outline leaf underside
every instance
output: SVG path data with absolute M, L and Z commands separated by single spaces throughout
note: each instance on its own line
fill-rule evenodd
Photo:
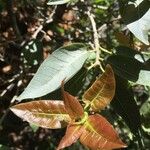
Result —
M 81 137 L 80 138 L 80 142 L 84 145 L 93 150 L 102 150 L 120 148 L 126 147 L 126 146 L 119 138 L 116 132 L 111 125 L 105 118 L 98 114 L 94 115 L 89 116 L 88 120 L 86 121 L 84 125 L 85 129 L 82 133 Z
M 113 97 L 115 93 L 115 79 L 113 71 L 110 65 L 107 65 L 105 71 L 92 85 L 85 93 L 83 96 L 83 100 L 85 103 L 89 103 L 90 104 L 93 111 L 98 111 L 103 109 L 109 104 Z
M 62 47 L 53 52 L 49 57 L 45 59 L 43 63 L 41 65 L 31 81 L 25 90 L 17 99 L 19 101 L 23 100 L 24 99 L 34 98 L 43 96 L 59 88 L 61 84 L 62 80 L 64 80 L 64 78 L 66 78 L 66 82 L 76 74 L 81 68 L 88 56 L 88 53 L 84 44 L 76 43 L 66 46 Z
M 10 108 L 16 115 L 24 120 L 41 127 L 54 129 L 61 128 L 67 126 L 67 125 L 71 120 L 71 119 L 68 114 L 64 106 L 64 105 L 63 101 L 53 100 L 54 101 L 46 100 L 39 100 L 41 101 L 36 101 L 24 103 L 19 104 L 14 106 Z

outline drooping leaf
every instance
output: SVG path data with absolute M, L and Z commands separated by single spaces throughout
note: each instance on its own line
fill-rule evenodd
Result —
M 83 101 L 88 104 L 88 102 L 91 106 L 92 110 L 97 111 L 104 109 L 110 102 L 112 99 L 115 93 L 115 80 L 113 71 L 110 65 L 107 65 L 105 71 L 93 84 L 85 93 L 83 96 Z
M 137 135 L 139 128 L 140 130 L 141 124 L 140 115 L 138 107 L 135 101 L 133 92 L 132 88 L 128 83 L 128 81 L 118 76 L 116 76 L 116 92 L 114 98 L 114 99 L 111 104 L 116 112 L 122 117 L 130 129 L 133 134 L 136 135 Z
M 121 0 L 123 1 L 119 1 L 120 7 L 120 11 L 122 18 L 123 21 L 126 25 L 136 21 L 144 16 L 145 14 L 149 9 L 150 2 L 146 0 L 132 0 L 132 3 L 131 0 L 123 0 L 125 1 Z
M 148 30 L 150 30 L 150 1 L 146 0 L 136 0 L 135 2 L 123 5 L 122 2 L 123 1 L 119 1 L 121 7 L 120 7 L 122 18 L 125 23 L 131 32 L 140 40 L 144 43 L 148 45 L 149 45 L 148 36 Z
M 65 82 L 66 81 L 67 81 L 74 75 L 79 71 L 86 59 L 88 55 L 88 53 L 84 44 L 76 43 L 77 44 L 73 44 L 66 46 L 60 48 L 54 52 L 42 63 L 37 72 L 25 90 L 25 91 L 16 99 L 20 101 L 23 99 L 34 98 L 42 96 L 47 94 L 59 88 L 63 79 L 66 78 Z
M 64 136 L 60 142 L 58 148 L 57 146 L 57 150 L 59 150 L 69 146 L 76 142 L 79 138 L 83 131 L 83 127 L 80 125 L 68 125 L 65 136 Z
M 147 45 L 149 45 L 148 36 L 148 32 L 150 29 L 150 16 L 149 18 L 150 14 L 150 8 L 145 14 L 143 17 L 136 21 L 127 25 L 127 26 L 132 33 L 140 40 Z M 138 29 L 137 27 L 138 25 Z
M 146 63 L 147 60 L 148 62 L 149 56 L 143 54 L 131 48 L 124 46 L 119 46 L 117 47 L 116 48 L 116 55 L 120 55 L 125 57 L 129 57 L 130 58 L 135 59 L 142 63 Z
M 41 127 L 55 129 L 65 127 L 71 120 L 71 119 L 68 114 L 64 106 L 64 105 L 63 101 L 53 100 L 54 101 L 46 100 L 42 100 L 38 101 L 34 101 L 20 104 L 14 106 L 10 108 L 16 115 L 24 120 L 29 122 L 30 123 L 37 125 Z
M 80 138 L 80 142 L 84 145 L 93 150 L 104 150 L 109 149 L 122 148 L 127 146 L 121 141 L 113 127 L 111 125 L 105 118 L 98 114 L 93 115 L 89 116 L 88 120 L 84 123 L 84 127 L 85 129 L 82 134 Z
M 83 108 L 77 99 L 78 98 L 76 98 L 68 93 L 69 92 L 64 91 L 64 82 L 62 82 L 62 88 L 61 86 L 62 91 L 63 99 L 66 110 L 71 118 L 73 119 L 77 119 L 82 118 L 82 117 L 84 114 L 84 110 Z
M 113 55 L 109 57 L 108 56 L 107 63 L 111 64 L 112 67 L 115 73 L 119 76 L 125 79 L 129 80 L 138 84 L 147 85 L 145 86 L 150 86 L 150 73 L 149 60 L 142 55 L 139 54 L 135 55 L 131 55 L 128 57 L 125 56 L 127 55 Z M 135 57 L 138 56 L 138 59 L 142 59 L 139 61 L 133 57 Z M 146 59 L 147 61 L 144 63 L 141 61 Z
M 72 0 L 49 0 L 47 4 L 50 5 L 59 5 L 67 3 Z
M 116 55 L 120 55 L 125 57 L 134 58 L 136 54 L 137 55 L 141 55 L 142 58 L 142 54 L 139 52 L 131 48 L 124 46 L 119 46 L 117 47 L 116 48 Z

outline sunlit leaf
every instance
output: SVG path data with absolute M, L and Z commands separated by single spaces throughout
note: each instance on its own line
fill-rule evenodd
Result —
M 65 136 L 64 136 L 60 142 L 60 143 L 57 149 L 58 150 L 62 149 L 71 145 L 76 142 L 79 138 L 83 131 L 83 127 L 80 125 L 68 125 Z
M 83 101 L 88 104 L 88 102 L 91 106 L 92 110 L 97 111 L 104 109 L 110 102 L 112 99 L 115 93 L 115 80 L 113 71 L 110 65 L 107 65 L 106 68 L 105 72 L 95 81 L 91 87 L 87 90 L 83 96 Z
M 85 129 L 82 134 L 80 138 L 80 142 L 84 145 L 93 150 L 100 150 L 113 149 L 126 147 L 126 146 L 119 138 L 116 132 L 109 122 L 103 117 L 100 115 L 97 114 L 89 116 L 88 120 L 86 121 L 84 125 Z
M 66 78 L 65 82 L 66 81 L 67 81 L 77 73 L 81 68 L 85 61 L 88 56 L 88 53 L 84 44 L 78 43 L 74 43 L 76 44 L 71 44 L 67 46 L 62 47 L 52 53 L 41 65 L 31 81 L 25 90 L 17 99 L 17 100 L 21 101 L 22 99 L 26 99 L 40 97 L 49 93 L 59 88 L 63 79 Z
M 30 123 L 37 125 L 41 127 L 54 129 L 59 128 L 65 127 L 71 120 L 71 119 L 67 113 L 66 109 L 65 109 L 63 101 L 59 101 L 53 100 L 54 101 L 46 100 L 39 100 L 41 101 L 36 101 L 19 104 L 14 106 L 10 108 L 16 115 L 24 120 L 29 122 Z
M 64 91 L 64 85 L 63 85 L 64 83 L 62 82 L 62 87 L 63 101 L 64 101 L 65 107 L 68 113 L 72 119 L 77 119 L 81 118 L 84 114 L 84 112 L 83 108 L 77 99 L 78 98 L 76 98 L 68 93 L 69 92 Z
M 72 0 L 49 0 L 47 4 L 50 5 L 59 5 L 64 4 Z
M 149 18 L 150 14 L 150 2 L 147 0 L 136 0 L 135 2 L 131 4 L 131 3 L 127 6 L 129 7 L 125 6 L 127 7 L 124 12 L 125 12 L 125 17 L 126 15 L 127 20 L 132 20 L 132 23 L 131 21 L 127 23 L 127 26 L 132 33 L 140 40 L 144 43 L 148 45 L 149 45 L 148 36 L 148 32 L 150 29 L 150 16 Z
M 148 36 L 148 32 L 150 29 L 150 16 L 149 18 L 150 14 L 150 8 L 145 15 L 143 17 L 136 21 L 127 25 L 127 26 L 132 33 L 140 40 L 144 43 L 148 45 L 149 45 Z M 138 29 L 137 27 L 138 25 Z

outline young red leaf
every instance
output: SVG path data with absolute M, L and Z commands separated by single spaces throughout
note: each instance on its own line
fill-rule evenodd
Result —
M 104 109 L 110 102 L 114 96 L 115 92 L 115 79 L 113 71 L 110 65 L 107 65 L 105 71 L 92 85 L 85 93 L 83 96 L 83 100 L 85 103 L 90 105 L 92 110 L 96 112 L 97 111 Z
M 64 85 L 62 81 L 62 90 L 63 98 L 65 106 L 65 107 L 68 113 L 72 119 L 77 119 L 82 118 L 84 114 L 84 110 L 83 108 L 77 99 L 78 98 L 76 98 L 68 93 L 69 92 L 64 91 Z
M 39 101 L 35 101 L 24 103 L 19 104 L 14 106 L 10 108 L 11 110 L 12 111 L 19 117 L 30 123 L 32 123 L 41 127 L 54 129 L 59 128 L 65 127 L 71 120 L 71 119 L 66 110 L 64 105 L 63 101 L 53 100 L 54 101 L 46 100 L 41 100 Z
M 85 129 L 82 134 L 80 138 L 81 143 L 86 146 L 93 150 L 107 150 L 126 147 L 126 146 L 119 138 L 116 132 L 109 122 L 103 117 L 101 115 L 97 114 L 89 116 L 88 120 L 84 123 L 84 127 Z
M 58 150 L 62 149 L 71 145 L 76 142 L 79 138 L 83 131 L 83 127 L 80 125 L 68 125 L 65 136 L 64 136 L 60 142 L 60 143 L 57 149 Z

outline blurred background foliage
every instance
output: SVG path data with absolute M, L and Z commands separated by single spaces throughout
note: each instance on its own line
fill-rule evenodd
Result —
M 10 149 L 11 150 L 22 149 L 27 150 L 38 149 L 51 150 L 55 149 L 64 133 L 66 129 L 60 130 L 51 130 L 39 128 L 24 122 L 9 111 L 9 107 L 15 103 L 15 98 L 22 92 L 29 82 L 43 60 L 55 50 L 61 46 L 65 45 L 72 42 L 81 42 L 87 44 L 91 51 L 93 44 L 93 31 L 89 17 L 87 15 L 87 11 L 90 10 L 94 16 L 100 41 L 100 45 L 108 51 L 102 51 L 100 56 L 103 68 L 107 62 L 111 64 L 116 74 L 116 81 L 117 83 L 116 94 L 110 106 L 105 110 L 101 112 L 113 125 L 120 135 L 122 139 L 129 146 L 125 149 L 135 150 L 140 149 L 149 149 L 150 145 L 150 96 L 149 80 L 142 85 L 137 82 L 140 69 L 150 70 L 150 47 L 142 43 L 134 37 L 132 33 L 128 30 L 126 25 L 142 17 L 146 11 L 150 6 L 148 0 L 144 0 L 141 9 L 131 9 L 128 5 L 129 0 L 76 0 L 64 5 L 52 6 L 47 5 L 48 0 L 0 0 L 0 150 Z M 98 66 L 89 70 L 86 69 L 95 61 L 95 57 L 92 53 L 82 69 L 66 84 L 66 90 L 75 96 L 81 98 L 84 91 L 91 85 L 98 75 L 102 72 Z M 43 99 L 61 99 L 60 89 L 43 97 Z M 86 149 L 79 142 L 66 149 L 75 150 L 82 150 Z M 139 58 L 135 60 L 135 54 Z M 130 1 L 134 2 L 135 0 Z

